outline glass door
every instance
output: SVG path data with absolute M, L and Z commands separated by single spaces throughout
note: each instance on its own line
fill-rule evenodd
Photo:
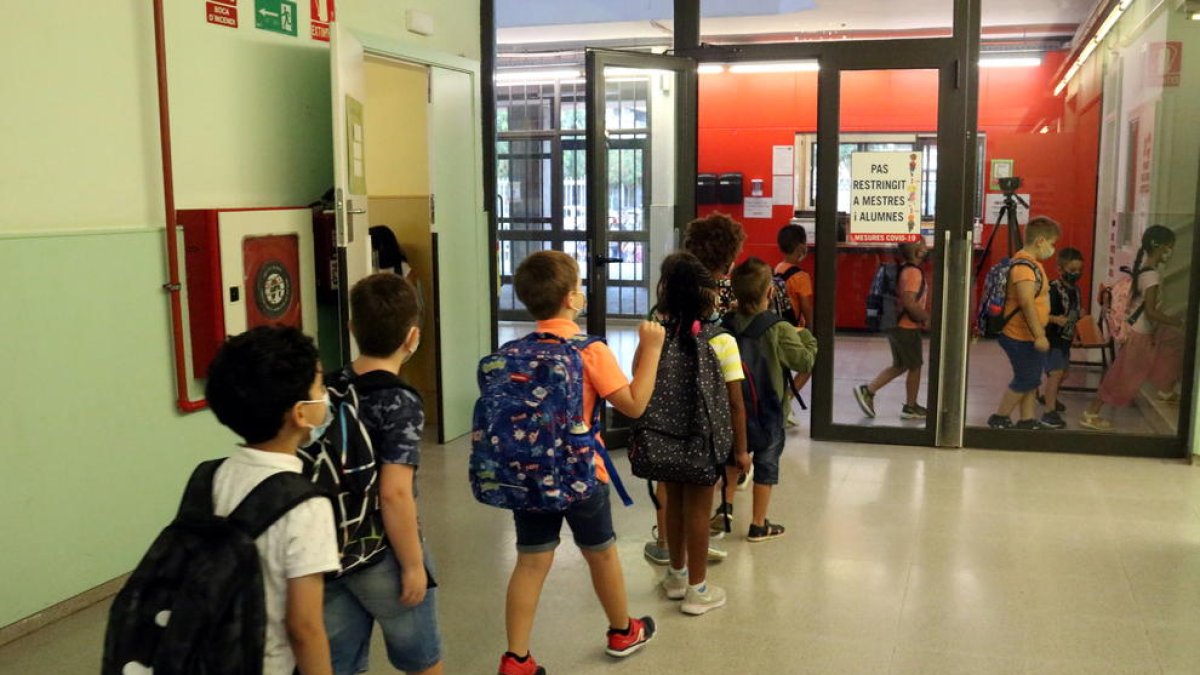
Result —
M 681 228 L 694 217 L 696 158 L 696 88 L 695 61 L 687 58 L 589 49 L 586 58 L 587 90 L 586 130 L 587 226 L 581 269 L 588 296 L 587 332 L 607 338 L 625 372 L 632 372 L 632 359 L 637 343 L 637 324 L 652 310 L 661 262 L 676 246 Z M 611 411 L 605 438 L 612 448 L 625 446 L 627 422 Z

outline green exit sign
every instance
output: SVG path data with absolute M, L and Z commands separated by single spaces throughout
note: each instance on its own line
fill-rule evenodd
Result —
M 255 24 L 258 29 L 293 36 L 297 36 L 297 3 L 289 0 L 255 0 Z

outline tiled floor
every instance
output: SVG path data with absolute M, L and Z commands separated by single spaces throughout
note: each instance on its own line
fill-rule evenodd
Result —
M 614 514 L 633 612 L 656 615 L 662 632 L 654 644 L 626 662 L 612 664 L 602 651 L 604 623 L 579 552 L 565 545 L 550 578 L 535 631 L 534 652 L 551 673 L 868 673 L 1047 673 L 1198 673 L 1200 664 L 1200 469 L 1179 463 L 1098 457 L 825 444 L 808 440 L 803 426 L 790 434 L 772 517 L 790 528 L 785 539 L 753 546 L 737 535 L 727 540 L 730 560 L 711 569 L 711 581 L 729 588 L 730 606 L 701 618 L 686 618 L 654 589 L 660 570 L 643 561 L 640 553 L 654 515 L 643 490 L 635 490 L 637 505 Z M 460 441 L 445 447 L 429 447 L 421 474 L 423 519 L 438 564 L 448 673 L 491 674 L 504 646 L 503 599 L 515 543 L 508 514 L 473 502 L 464 476 L 468 446 Z M 106 609 L 102 604 L 0 650 L 0 673 L 71 675 L 96 672 Z M 381 644 L 377 643 L 370 673 L 389 673 Z M 746 527 L 747 496 L 739 494 L 737 532 Z

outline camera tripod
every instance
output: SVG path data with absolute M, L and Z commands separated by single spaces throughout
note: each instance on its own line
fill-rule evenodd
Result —
M 986 266 L 997 235 L 1001 231 L 1001 224 L 1006 224 L 1008 233 L 1008 256 L 1012 257 L 1019 248 L 1024 246 L 1019 226 L 1017 207 L 1018 203 L 1028 210 L 1030 205 L 1013 190 L 1004 189 L 1004 203 L 998 215 L 994 228 L 990 235 L 977 265 L 976 278 L 980 275 Z

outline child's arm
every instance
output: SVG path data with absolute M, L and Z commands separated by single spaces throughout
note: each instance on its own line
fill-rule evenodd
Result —
M 901 294 L 901 301 L 904 310 L 913 321 L 920 324 L 927 324 L 930 318 L 922 303 L 918 300 L 916 292 L 908 291 Z
M 298 670 L 302 675 L 332 675 L 330 648 L 323 619 L 323 603 L 325 582 L 323 574 L 314 574 L 290 579 L 287 583 L 286 615 L 285 622 L 288 639 L 295 657 Z
M 1159 301 L 1159 286 L 1155 285 L 1145 291 L 1145 295 L 1143 303 L 1144 308 L 1144 313 L 1149 321 L 1159 325 L 1165 325 L 1177 327 L 1183 327 L 1183 322 L 1181 317 L 1164 313 L 1161 308 Z
M 780 363 L 789 370 L 798 373 L 811 373 L 813 369 L 818 350 L 817 341 L 810 331 L 804 329 L 799 331 L 787 329 L 778 331 L 779 357 Z
M 1015 288 L 1019 302 L 1019 306 L 1031 333 L 1034 337 L 1035 345 L 1039 351 L 1048 351 L 1049 344 L 1037 313 L 1035 296 L 1036 290 L 1036 285 L 1034 281 L 1025 280 L 1016 283 Z
M 402 593 L 399 600 L 405 607 L 414 607 L 424 602 L 428 581 L 424 565 L 413 486 L 415 467 L 406 464 L 384 463 L 380 471 L 380 502 L 386 534 L 402 571 Z
M 621 388 L 607 397 L 607 401 L 617 410 L 631 419 L 641 418 L 653 394 L 659 360 L 665 337 L 665 330 L 662 325 L 644 320 L 639 328 L 640 340 L 634 360 L 634 377 L 629 386 Z
M 815 325 L 813 295 L 802 295 L 798 297 L 798 308 L 800 313 L 804 319 L 804 326 L 809 328 Z
M 751 460 L 748 453 L 746 411 L 742 390 L 742 382 L 739 380 L 726 383 L 730 402 L 731 418 L 731 423 L 733 434 L 733 449 L 735 462 L 739 470 L 743 473 L 747 473 L 751 466 Z

